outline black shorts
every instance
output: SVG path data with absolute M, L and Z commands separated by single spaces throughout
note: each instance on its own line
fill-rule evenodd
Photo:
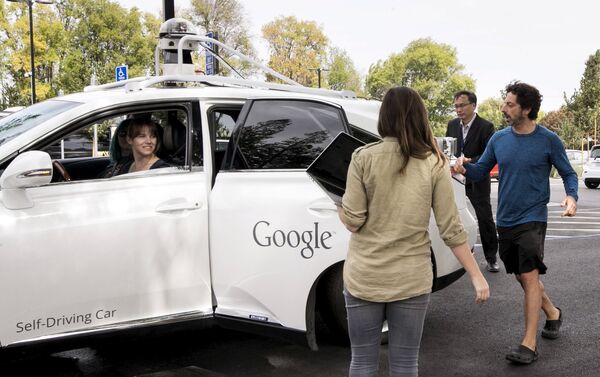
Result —
M 538 269 L 539 274 L 545 274 L 547 267 L 543 262 L 544 254 L 544 245 L 546 233 L 547 223 L 543 222 L 529 222 L 531 223 L 520 224 L 513 227 L 497 227 L 498 233 L 499 251 L 499 255 L 504 264 L 507 273 L 521 274 Z

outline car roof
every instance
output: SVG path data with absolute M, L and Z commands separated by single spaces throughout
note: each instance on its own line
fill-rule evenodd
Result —
M 76 102 L 81 104 L 54 117 L 27 131 L 2 145 L 0 152 L 0 160 L 47 134 L 52 132 L 59 126 L 71 120 L 80 118 L 104 108 L 109 108 L 113 106 L 132 105 L 146 102 L 187 100 L 196 99 L 203 101 L 227 101 L 243 103 L 250 99 L 265 98 L 317 100 L 338 105 L 344 109 L 349 123 L 364 129 L 372 133 L 376 133 L 376 125 L 380 102 L 376 101 L 353 98 L 340 98 L 315 94 L 263 88 L 251 88 L 236 86 L 212 86 L 204 85 L 188 87 L 150 87 L 134 90 L 124 85 L 118 87 L 99 90 L 89 90 L 53 98 L 47 101 L 63 101 Z

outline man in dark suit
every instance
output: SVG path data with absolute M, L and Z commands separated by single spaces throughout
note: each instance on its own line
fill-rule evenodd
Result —
M 456 157 L 465 156 L 476 162 L 484 151 L 490 138 L 494 132 L 494 125 L 488 121 L 480 117 L 475 111 L 477 104 L 477 96 L 471 91 L 459 91 L 454 96 L 454 106 L 458 117 L 448 123 L 446 135 L 457 139 L 457 148 Z M 465 184 L 466 194 L 474 208 L 478 223 L 481 241 L 487 264 L 487 270 L 491 272 L 499 272 L 499 267 L 497 260 L 498 240 L 490 202 L 491 181 L 488 175 L 487 179 L 477 182 L 473 182 L 467 179 Z

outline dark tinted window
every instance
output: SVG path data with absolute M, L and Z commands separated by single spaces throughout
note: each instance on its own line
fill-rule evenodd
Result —
M 367 144 L 370 143 L 376 142 L 381 140 L 381 138 L 377 135 L 371 133 L 358 127 L 351 125 L 350 124 L 350 128 L 352 136 L 353 136 Z
M 345 131 L 345 121 L 341 110 L 333 106 L 315 102 L 292 100 L 261 100 L 253 102 L 246 119 L 238 134 L 234 136 L 233 141 L 238 145 L 232 157 L 234 161 L 230 167 L 240 169 L 297 169 L 306 168 L 320 153 L 339 132 Z

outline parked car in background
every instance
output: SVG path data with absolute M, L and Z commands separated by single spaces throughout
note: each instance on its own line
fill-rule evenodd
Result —
M 490 177 L 494 179 L 499 180 L 499 171 L 498 164 L 496 164 L 492 169 L 490 172 Z
M 589 159 L 586 163 L 583 168 L 583 172 L 582 177 L 584 181 L 585 186 L 592 189 L 598 188 L 600 184 L 600 145 L 594 145 L 590 151 Z
M 578 164 L 583 165 L 587 159 L 588 153 L 587 151 L 576 150 L 572 149 L 567 149 L 566 152 L 568 158 L 572 165 Z

